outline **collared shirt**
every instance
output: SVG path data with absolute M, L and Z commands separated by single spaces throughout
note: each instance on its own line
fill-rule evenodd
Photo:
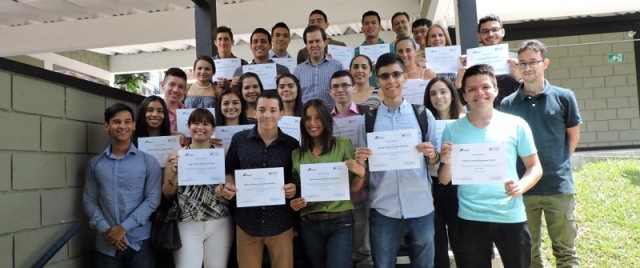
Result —
M 171 131 L 177 131 L 177 116 L 175 112 L 170 109 L 168 109 L 169 118 L 170 122 L 170 127 Z M 176 109 L 181 109 L 185 108 L 184 104 L 180 102 L 178 102 L 178 108 Z
M 276 63 L 276 72 L 277 76 L 290 73 L 288 68 L 286 66 L 279 64 Z M 242 66 L 239 66 L 234 72 L 234 77 L 238 77 L 242 75 L 243 74 L 243 70 Z M 256 64 L 254 59 L 248 64 L 246 65 L 252 65 Z M 264 88 L 264 90 L 275 90 L 278 88 Z M 273 60 L 269 59 L 269 63 L 275 63 Z M 263 83 L 264 85 L 264 81 L 260 81 Z
M 282 57 L 278 56 L 274 50 L 273 49 L 269 51 L 269 56 L 270 60 L 272 58 L 291 58 L 290 54 L 287 51 L 284 57 Z
M 299 64 L 307 60 L 309 56 L 308 51 L 306 47 L 302 47 L 304 48 L 300 49 L 297 55 L 297 63 Z M 328 51 L 328 45 L 347 46 L 344 42 L 342 42 L 335 40 L 331 38 L 327 38 L 327 45 L 324 50 L 325 54 L 326 55 Z
M 337 118 L 345 118 L 355 116 L 361 116 L 360 126 L 359 126 L 357 131 L 358 141 L 352 141 L 353 149 L 360 147 L 366 146 L 366 140 L 364 136 L 366 136 L 364 125 L 364 118 L 360 114 L 358 107 L 353 101 L 348 110 L 341 114 L 338 113 L 336 107 L 332 108 L 331 115 L 334 119 Z M 362 201 L 366 199 L 368 194 L 366 184 L 360 191 L 356 192 L 351 192 L 351 200 L 354 202 L 358 202 Z M 334 134 L 337 128 L 334 124 Z
M 336 72 L 343 69 L 343 65 L 339 61 L 327 59 L 325 55 L 324 60 L 319 64 L 314 66 L 309 59 L 295 67 L 294 74 L 300 82 L 302 103 L 306 103 L 308 100 L 315 99 L 322 99 L 328 107 L 332 107 L 336 104 L 329 94 L 330 77 Z
M 352 102 L 348 110 L 342 113 L 343 114 L 338 113 L 337 108 L 335 105 L 331 112 L 331 116 L 333 117 L 342 118 L 352 116 L 359 115 L 359 113 L 357 105 L 352 100 Z
M 247 169 L 264 168 L 283 167 L 285 179 L 284 183 L 293 183 L 292 172 L 291 152 L 299 147 L 298 141 L 290 136 L 285 134 L 278 128 L 279 136 L 267 147 L 259 135 L 256 127 L 236 133 L 233 137 L 228 151 L 226 157 L 226 173 L 233 175 L 236 169 Z M 293 212 L 288 202 L 284 205 L 253 207 L 244 207 L 235 209 L 235 219 L 237 226 L 250 235 L 256 237 L 265 237 L 277 235 L 287 230 L 293 226 Z
M 377 88 L 378 86 L 375 80 L 376 76 L 377 78 L 377 73 L 374 68 L 374 70 L 372 70 L 372 74 L 369 82 L 372 87 Z M 395 44 L 390 44 L 390 53 L 395 53 Z M 378 38 L 378 43 L 376 44 L 383 44 L 387 43 L 381 38 Z M 355 56 L 360 55 L 359 47 L 356 47 L 355 50 Z M 363 46 L 370 45 L 365 42 L 367 41 L 363 41 L 360 46 Z
M 531 127 L 536 147 L 539 149 L 538 154 L 543 170 L 543 174 L 539 182 L 524 195 L 575 194 L 570 161 L 571 155 L 569 141 L 566 134 L 566 129 L 577 126 L 582 122 L 574 94 L 571 90 L 550 85 L 545 79 L 543 91 L 534 96 L 525 93 L 522 86 L 514 93 L 504 99 L 501 104 L 501 111 L 522 117 Z M 518 172 L 521 177 L 526 170 L 522 161 L 518 161 Z
M 412 169 L 370 172 L 369 199 L 373 208 L 383 215 L 392 218 L 400 219 L 421 217 L 431 213 L 434 209 L 431 188 L 426 161 L 420 161 L 420 168 Z M 415 129 L 418 133 L 415 143 L 416 145 L 422 142 L 422 133 L 413 108 L 407 101 L 403 101 L 394 111 L 381 102 L 377 112 L 374 127 L 374 132 L 408 129 Z M 432 114 L 426 109 L 428 126 L 427 141 L 435 142 L 436 123 Z
M 249 63 L 245 60 L 241 58 L 240 57 L 241 63 L 241 65 L 245 65 Z M 222 59 L 218 56 L 220 55 L 217 55 L 213 56 L 213 59 Z M 231 58 L 239 58 L 237 57 L 232 53 L 230 57 Z
M 115 256 L 116 248 L 107 242 L 102 233 L 114 226 L 120 225 L 127 231 L 124 239 L 128 246 L 137 251 L 141 249 L 142 241 L 150 238 L 151 228 L 150 216 L 160 204 L 161 196 L 161 187 L 162 177 L 160 167 L 155 157 L 138 150 L 132 143 L 126 153 L 120 159 L 113 154 L 109 145 L 103 153 L 92 158 L 87 165 L 83 197 L 84 211 L 90 219 L 90 226 L 97 230 L 96 243 L 97 250 L 106 255 Z

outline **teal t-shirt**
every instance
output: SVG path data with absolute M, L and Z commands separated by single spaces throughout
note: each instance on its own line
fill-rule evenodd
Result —
M 524 157 L 536 153 L 536 149 L 530 128 L 523 119 L 494 110 L 493 117 L 487 127 L 481 129 L 476 127 L 469 121 L 468 116 L 459 119 L 447 125 L 443 133 L 442 142 L 451 142 L 455 144 L 494 143 L 505 143 L 507 151 L 507 178 L 519 181 L 516 166 L 517 157 Z M 484 185 L 458 185 L 459 210 L 458 216 L 463 219 L 476 221 L 502 223 L 519 223 L 527 220 L 522 197 L 513 198 L 506 195 L 504 184 L 486 184 Z M 457 168 L 452 165 L 452 169 Z

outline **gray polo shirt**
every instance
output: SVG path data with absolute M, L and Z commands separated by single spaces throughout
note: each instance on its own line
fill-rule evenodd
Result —
M 530 195 L 575 194 L 570 163 L 570 146 L 565 129 L 577 126 L 582 122 L 574 94 L 571 90 L 550 85 L 545 79 L 545 86 L 542 92 L 534 96 L 524 93 L 521 85 L 517 91 L 502 100 L 500 110 L 523 118 L 530 125 L 543 169 L 543 175 L 540 181 L 525 194 Z M 524 164 L 519 159 L 518 164 L 518 172 L 521 177 L 525 173 Z

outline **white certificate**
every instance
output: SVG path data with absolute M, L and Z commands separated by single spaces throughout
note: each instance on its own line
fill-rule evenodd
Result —
M 262 206 L 281 205 L 285 204 L 284 179 L 284 171 L 282 167 L 276 168 L 251 169 L 237 170 L 235 172 L 235 185 L 238 190 L 236 194 L 237 207 L 251 207 Z
M 224 148 L 227 149 L 229 148 L 233 135 L 243 130 L 250 129 L 254 127 L 256 125 L 235 125 L 231 126 L 218 126 L 215 128 L 214 135 L 217 138 L 221 139 Z
M 213 77 L 213 81 L 215 81 L 219 78 L 232 79 L 236 69 L 241 66 L 241 58 L 226 58 L 224 59 L 214 59 L 215 69 L 215 73 Z
M 502 44 L 500 45 L 486 46 L 477 48 L 467 49 L 467 66 L 472 66 L 478 64 L 487 64 L 493 67 L 496 75 L 505 74 L 509 74 L 510 70 L 508 62 L 509 57 L 508 44 Z
M 282 65 L 288 68 L 291 74 L 292 73 L 293 73 L 295 68 L 297 65 L 297 60 L 294 58 L 279 58 L 275 57 L 270 59 L 276 63 Z
M 436 73 L 457 73 L 460 64 L 461 48 L 460 46 L 444 46 L 442 47 L 429 47 L 425 48 L 425 55 L 428 68 L 432 69 Z
M 506 168 L 507 156 L 506 147 L 504 143 L 480 143 L 478 144 L 453 144 L 451 152 L 451 172 L 452 180 L 454 185 L 489 184 L 503 184 L 507 177 L 506 173 L 507 167 Z
M 423 105 L 424 103 L 424 98 L 426 87 L 430 80 L 414 79 L 407 79 L 403 86 L 403 96 L 406 101 L 412 104 L 416 104 Z
M 146 137 L 138 138 L 138 149 L 155 157 L 162 168 L 165 167 L 166 162 L 169 155 L 172 151 L 181 149 L 179 138 L 181 136 L 157 136 L 155 137 Z
M 348 116 L 350 117 L 338 118 L 334 118 L 334 123 L 333 136 L 339 136 L 346 137 L 350 139 L 353 146 L 358 146 L 359 142 L 359 137 L 358 133 L 364 123 L 364 116 Z
M 282 131 L 284 133 L 294 138 L 299 141 L 300 141 L 301 137 L 300 128 L 300 124 L 301 118 L 296 116 L 284 116 L 279 120 L 278 125 Z
M 374 64 L 376 63 L 378 58 L 382 55 L 386 53 L 390 53 L 391 52 L 389 44 L 375 44 L 377 45 L 372 45 L 360 46 L 359 49 L 359 53 L 368 56 Z
M 191 108 L 192 109 L 177 109 L 176 112 L 176 117 L 177 131 L 183 133 L 186 137 L 190 137 L 190 133 L 187 125 L 189 117 L 191 114 L 195 109 Z M 215 116 L 215 108 L 205 108 L 208 110 Z M 213 138 L 213 133 L 212 136 Z
M 305 198 L 307 202 L 318 202 L 329 201 L 350 200 L 350 195 L 349 176 L 348 169 L 345 162 L 337 162 L 333 163 L 300 164 L 301 196 Z
M 370 171 L 384 171 L 391 170 L 414 169 L 420 167 L 420 161 L 424 161 L 421 153 L 415 148 L 422 138 L 418 138 L 418 129 L 406 129 L 402 130 L 386 131 L 367 133 L 367 139 L 368 147 L 373 151 L 368 160 Z
M 340 61 L 343 65 L 343 69 L 349 70 L 351 61 L 353 58 L 355 54 L 355 48 L 343 46 L 332 45 L 328 45 L 328 53 L 331 54 L 331 58 L 334 60 Z
M 191 185 L 208 185 L 225 183 L 225 160 L 224 149 L 220 148 L 215 149 L 205 149 L 183 150 L 178 151 L 178 172 L 179 176 L 178 183 L 180 186 Z
M 263 64 L 254 64 L 246 65 L 242 66 L 243 73 L 252 72 L 257 74 L 265 90 L 270 90 L 277 89 L 276 81 L 277 71 L 276 63 L 265 63 Z
M 436 129 L 435 136 L 436 134 L 436 139 L 433 143 L 434 147 L 435 145 L 438 151 L 442 148 L 442 135 L 445 128 L 449 123 L 456 121 L 457 120 L 435 120 L 436 124 L 435 125 Z

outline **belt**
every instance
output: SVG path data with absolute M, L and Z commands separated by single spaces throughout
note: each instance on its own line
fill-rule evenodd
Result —
M 310 220 L 314 220 L 318 221 L 325 220 L 330 220 L 353 214 L 351 210 L 346 210 L 348 211 L 334 212 L 316 212 L 307 214 L 303 217 L 305 217 Z

